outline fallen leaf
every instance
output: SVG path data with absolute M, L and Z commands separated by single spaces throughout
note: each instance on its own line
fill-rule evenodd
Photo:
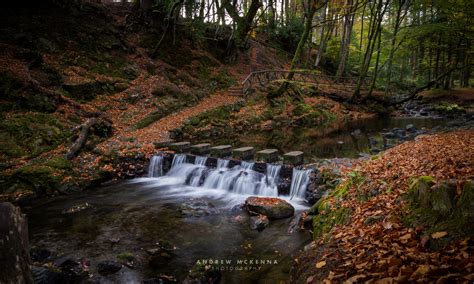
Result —
M 401 240 L 407 240 L 411 238 L 411 233 L 408 233 L 400 237 Z
M 316 264 L 316 268 L 319 269 L 325 266 L 326 265 L 326 261 L 322 261 L 317 263 Z
M 431 235 L 432 238 L 435 239 L 439 239 L 444 237 L 449 234 L 445 231 L 440 231 L 442 232 L 436 232 Z

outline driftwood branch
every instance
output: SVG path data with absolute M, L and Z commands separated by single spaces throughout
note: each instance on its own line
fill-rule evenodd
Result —
M 107 126 L 111 126 L 111 122 L 107 120 L 102 117 L 94 117 L 89 119 L 84 123 L 76 128 L 74 129 L 81 129 L 81 130 L 78 137 L 74 143 L 73 143 L 68 152 L 65 156 L 65 158 L 69 160 L 75 157 L 85 144 L 87 140 L 87 138 L 92 127 L 96 125 L 101 123 L 105 123 Z

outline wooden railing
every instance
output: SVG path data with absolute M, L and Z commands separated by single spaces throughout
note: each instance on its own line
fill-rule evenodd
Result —
M 339 88 L 341 87 L 354 89 L 357 85 L 359 78 L 357 77 L 330 76 L 310 70 L 293 70 L 294 76 L 293 74 L 292 82 L 299 82 L 306 83 L 317 86 L 327 86 Z M 259 71 L 255 71 L 249 74 L 241 84 L 242 88 L 243 94 L 247 94 L 251 91 L 253 86 L 256 84 L 263 86 L 271 82 L 279 80 L 285 80 L 291 71 L 289 70 L 263 70 Z M 369 81 L 367 77 L 362 83 L 361 88 L 366 89 L 369 85 Z

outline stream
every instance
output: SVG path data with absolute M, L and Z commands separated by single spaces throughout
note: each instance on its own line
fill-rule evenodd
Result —
M 263 231 L 251 230 L 249 214 L 239 206 L 251 195 L 276 196 L 285 199 L 295 207 L 297 214 L 309 207 L 297 196 L 304 196 L 306 182 L 303 178 L 293 184 L 289 196 L 278 196 L 274 178 L 278 165 L 268 167 L 266 175 L 252 171 L 250 162 L 229 169 L 225 160 L 220 160 L 217 169 L 205 168 L 205 157 L 197 158 L 194 164 L 187 164 L 181 155 L 176 155 L 171 170 L 164 175 L 159 158 L 153 157 L 149 177 L 117 182 L 72 195 L 46 199 L 25 210 L 29 222 L 30 242 L 33 247 L 46 249 L 53 254 L 44 261 L 53 261 L 63 256 L 71 258 L 85 265 L 92 275 L 91 279 L 100 283 L 141 283 L 145 280 L 174 276 L 178 282 L 182 282 L 196 265 L 212 261 L 211 267 L 221 274 L 221 283 L 259 282 L 272 283 L 288 281 L 292 262 L 304 246 L 311 241 L 310 231 L 289 231 L 292 218 L 271 221 Z M 258 134 L 246 133 L 244 138 L 212 142 L 230 142 L 243 145 L 259 145 L 260 149 L 274 147 L 282 151 L 301 150 L 310 158 L 345 157 L 356 157 L 361 152 L 367 152 L 370 145 L 369 138 L 394 128 L 405 128 L 409 123 L 418 129 L 429 128 L 444 124 L 443 120 L 413 118 L 361 121 L 348 125 L 342 130 L 321 138 L 321 132 L 312 129 L 274 130 Z M 116 273 L 101 276 L 97 270 L 97 263 L 106 260 L 116 261 L 125 255 L 132 256 L 126 265 Z M 312 138 L 318 133 L 320 138 Z

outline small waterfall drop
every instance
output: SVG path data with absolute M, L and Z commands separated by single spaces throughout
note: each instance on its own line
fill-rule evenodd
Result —
M 217 168 L 221 169 L 224 168 L 228 168 L 229 162 L 229 160 L 224 159 L 220 159 L 220 157 L 217 162 Z
M 203 156 L 197 156 L 196 155 L 194 164 L 197 165 L 205 166 L 206 160 L 207 162 L 207 157 Z
M 245 170 L 252 170 L 254 165 L 254 164 L 255 163 L 251 162 L 242 161 L 240 166 Z
M 163 156 L 159 156 L 155 155 L 151 157 L 149 166 L 148 171 L 148 177 L 159 177 L 163 175 L 163 170 L 162 166 L 163 162 Z
M 306 189 L 309 182 L 309 178 L 310 176 L 311 170 L 299 169 L 294 168 L 293 170 L 291 187 L 290 192 L 290 196 L 292 200 L 295 197 L 300 199 L 304 199 L 305 197 Z
M 276 187 L 279 181 L 279 174 L 281 169 L 281 165 L 267 164 L 266 174 L 267 180 L 267 184 L 271 186 L 275 186 Z
M 186 162 L 186 154 L 175 154 L 173 158 L 172 164 L 171 168 L 175 168 L 177 166 Z

